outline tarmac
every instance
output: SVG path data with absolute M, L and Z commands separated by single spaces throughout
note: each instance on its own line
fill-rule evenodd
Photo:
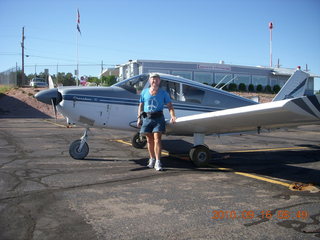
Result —
M 71 142 L 81 137 L 83 129 L 78 127 L 66 128 L 63 120 L 56 121 L 48 118 L 21 118 L 0 118 L 0 239 L 183 239 L 320 239 L 320 125 L 306 126 L 288 130 L 280 130 L 251 135 L 210 136 L 206 138 L 206 143 L 212 151 L 212 160 L 207 168 L 196 168 L 188 158 L 188 151 L 192 144 L 192 138 L 167 136 L 163 137 L 163 163 L 165 171 L 160 172 L 147 168 L 147 149 L 135 149 L 129 145 L 132 133 L 105 129 L 92 129 L 89 135 L 90 154 L 83 160 L 74 160 L 69 155 L 68 149 Z

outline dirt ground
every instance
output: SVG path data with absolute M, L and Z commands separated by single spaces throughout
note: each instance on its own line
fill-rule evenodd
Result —
M 44 90 L 44 88 L 34 88 L 28 87 L 30 88 L 13 88 L 6 92 L 4 96 L 1 97 L 0 106 L 0 114 L 6 114 L 8 115 L 13 108 L 8 105 L 15 105 L 21 102 L 25 105 L 29 106 L 50 117 L 54 118 L 54 114 L 52 106 L 42 103 L 36 100 L 34 96 L 38 91 Z M 255 93 L 239 92 L 232 92 L 235 94 L 248 98 L 259 96 L 260 101 L 261 103 L 270 102 L 274 96 L 274 94 Z M 58 118 L 63 118 L 63 116 L 58 113 Z M 21 111 L 23 108 L 18 110 Z M 15 99 L 17 101 L 12 101 Z
M 0 115 L 4 115 L 9 117 L 14 114 L 19 116 L 21 113 L 25 118 L 24 110 L 30 114 L 31 109 L 38 111 L 37 116 L 45 116 L 54 118 L 54 111 L 51 105 L 48 105 L 37 101 L 34 95 L 38 92 L 46 88 L 31 88 L 33 87 L 28 88 L 13 88 L 3 94 L 2 97 L 0 94 Z M 58 113 L 58 118 L 63 118 L 63 116 Z

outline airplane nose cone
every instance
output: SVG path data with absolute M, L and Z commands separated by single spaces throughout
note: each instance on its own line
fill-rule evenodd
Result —
M 53 89 L 44 90 L 39 92 L 35 95 L 35 98 L 39 101 L 48 104 L 52 104 L 52 99 L 56 105 L 57 104 L 62 101 L 62 96 L 60 92 L 59 92 L 57 88 L 53 88 Z

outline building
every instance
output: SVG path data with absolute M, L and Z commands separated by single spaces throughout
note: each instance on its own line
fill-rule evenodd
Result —
M 102 73 L 101 73 L 99 77 L 106 76 L 110 76 L 112 75 L 118 77 L 119 75 L 119 68 L 106 68 L 108 69 L 104 69 Z
M 118 65 L 119 71 L 119 78 L 121 81 L 130 77 L 144 73 L 155 72 L 165 73 L 174 75 L 178 75 L 185 78 L 204 83 L 209 84 L 234 83 L 238 84 L 243 83 L 247 85 L 252 84 L 256 86 L 260 84 L 264 86 L 270 85 L 272 87 L 275 85 L 283 86 L 295 70 L 296 69 L 263 67 L 259 66 L 255 67 L 225 64 L 222 60 L 220 63 L 183 62 L 173 61 L 147 60 L 130 60 L 126 63 Z M 314 78 L 320 77 L 309 72 L 310 76 L 307 83 L 306 94 L 310 95 L 314 93 Z

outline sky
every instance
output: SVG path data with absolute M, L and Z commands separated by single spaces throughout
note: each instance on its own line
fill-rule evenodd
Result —
M 320 0 L 131 0 L 27 0 L 0 0 L 0 72 L 16 66 L 21 66 L 21 50 L 22 26 L 25 30 L 25 70 L 26 74 L 43 72 L 46 67 L 52 75 L 58 72 L 74 72 L 75 66 L 79 60 L 79 75 L 97 76 L 100 74 L 102 60 L 105 68 L 124 63 L 131 59 L 182 61 L 217 63 L 222 60 L 227 64 L 251 66 L 269 66 L 270 59 L 269 54 L 269 22 L 273 22 L 272 41 L 273 65 L 279 61 L 282 67 L 294 68 L 300 65 L 304 70 L 307 64 L 309 69 L 313 74 L 320 75 Z M 77 30 L 77 8 L 80 13 L 80 24 L 81 36 Z M 315 89 L 320 89 L 320 78 L 316 78 Z

